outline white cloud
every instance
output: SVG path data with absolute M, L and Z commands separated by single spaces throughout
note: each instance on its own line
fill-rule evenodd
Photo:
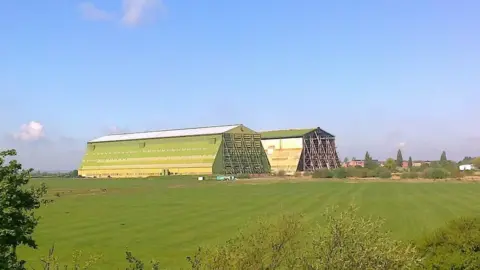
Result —
M 93 3 L 89 2 L 82 2 L 79 6 L 80 12 L 82 13 L 82 17 L 87 20 L 100 21 L 118 21 L 124 25 L 133 27 L 138 25 L 146 21 L 153 20 L 156 13 L 159 9 L 163 8 L 162 1 L 160 0 L 123 0 L 122 5 L 122 11 L 120 17 L 116 16 L 114 12 L 106 11 L 96 7 Z
M 18 140 L 27 141 L 35 141 L 43 137 L 44 135 L 44 127 L 41 123 L 34 121 L 32 121 L 27 124 L 23 124 L 20 128 L 20 131 L 14 134 L 14 138 Z
M 404 148 L 406 145 L 406 143 L 404 142 L 400 142 L 398 145 L 399 148 Z
M 123 15 L 121 20 L 123 24 L 130 26 L 135 26 L 149 18 L 154 15 L 155 10 L 161 6 L 161 1 L 157 0 L 123 0 Z
M 100 9 L 96 7 L 93 3 L 89 2 L 83 2 L 79 4 L 79 8 L 83 18 L 87 20 L 98 21 L 108 21 L 113 19 L 114 18 L 113 14 Z

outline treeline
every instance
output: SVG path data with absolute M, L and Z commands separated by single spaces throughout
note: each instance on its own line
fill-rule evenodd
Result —
M 389 158 L 382 164 L 374 160 L 367 151 L 365 155 L 363 167 L 359 166 L 353 167 L 339 168 L 332 170 L 323 169 L 313 173 L 313 178 L 344 178 L 348 177 L 359 178 L 377 177 L 382 178 L 391 178 L 393 174 L 398 174 L 401 178 L 406 179 L 424 178 L 431 179 L 460 178 L 473 175 L 475 173 L 469 170 L 461 171 L 458 165 L 467 164 L 472 164 L 480 167 L 480 158 L 465 157 L 462 161 L 458 162 L 448 160 L 445 151 L 443 151 L 438 161 L 423 162 L 420 166 L 415 166 L 411 156 L 407 161 L 408 167 L 403 166 L 404 161 L 401 150 L 398 150 L 396 159 Z M 347 157 L 344 161 L 348 162 Z
M 30 174 L 32 178 L 74 178 L 78 177 L 78 170 L 74 170 L 66 172 L 47 172 L 36 170 L 38 171 L 32 171 Z

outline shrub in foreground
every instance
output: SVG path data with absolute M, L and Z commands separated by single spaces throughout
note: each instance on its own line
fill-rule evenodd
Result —
M 424 240 L 419 245 L 420 254 L 424 257 L 424 265 L 426 269 L 480 269 L 480 217 L 474 218 L 462 218 L 448 222 L 445 227 L 443 227 L 426 236 Z
M 413 269 L 419 266 L 420 259 L 414 247 L 393 239 L 389 232 L 383 229 L 384 221 L 380 219 L 375 219 L 371 217 L 366 218 L 358 215 L 356 207 L 352 206 L 349 209 L 338 214 L 336 208 L 327 211 L 324 215 L 326 222 L 326 226 L 319 226 L 311 234 L 312 242 L 310 247 L 306 251 L 305 256 L 302 261 L 302 269 Z
M 357 210 L 354 206 L 339 214 L 336 207 L 324 213 L 325 223 L 320 223 L 308 233 L 303 232 L 305 227 L 297 215 L 283 216 L 277 223 L 263 223 L 255 230 L 249 234 L 243 233 L 221 245 L 211 248 L 199 248 L 195 255 L 187 258 L 193 269 L 298 269 L 411 269 L 418 266 L 419 260 L 418 254 L 414 248 L 399 241 L 393 240 L 390 234 L 383 230 L 383 220 L 359 217 Z
M 293 215 L 285 215 L 275 222 L 260 221 L 258 225 L 252 233 L 240 232 L 239 235 L 229 240 L 224 244 L 208 248 L 199 248 L 193 257 L 186 257 L 192 269 L 196 270 L 205 269 L 230 269 L 234 270 L 247 269 L 272 269 L 285 268 L 292 269 L 299 263 L 298 259 L 301 254 L 301 248 L 300 243 L 303 224 L 299 216 Z

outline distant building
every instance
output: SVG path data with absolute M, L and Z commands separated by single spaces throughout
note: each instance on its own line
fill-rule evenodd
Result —
M 463 164 L 465 165 L 460 165 L 459 168 L 461 171 L 472 170 L 474 169 L 474 166 L 471 164 Z
M 347 167 L 354 167 L 358 166 L 363 167 L 365 166 L 365 161 L 363 160 L 352 160 L 347 163 Z

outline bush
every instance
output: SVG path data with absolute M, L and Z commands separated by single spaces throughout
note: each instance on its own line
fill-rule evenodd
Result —
M 338 213 L 338 208 L 333 208 L 326 211 L 323 216 L 325 220 L 317 224 L 314 229 L 306 233 L 303 219 L 297 215 L 284 215 L 276 222 L 261 222 L 257 229 L 250 233 L 243 233 L 221 245 L 210 248 L 199 248 L 195 255 L 191 257 L 187 257 L 192 269 L 239 269 L 349 269 L 410 269 L 419 265 L 419 259 L 418 254 L 414 248 L 399 241 L 393 240 L 389 232 L 383 230 L 383 219 L 365 218 L 357 215 L 357 208 L 352 206 L 345 211 Z
M 401 174 L 401 178 L 404 179 L 414 179 L 418 178 L 418 173 L 414 172 L 405 172 Z
M 347 173 L 345 168 L 337 168 L 332 171 L 334 178 L 341 178 L 339 179 L 345 178 L 347 177 Z
M 420 242 L 419 247 L 420 254 L 424 257 L 424 266 L 428 269 L 477 269 L 480 264 L 480 217 L 474 218 L 462 218 L 451 221 L 441 228 L 428 235 Z
M 391 178 L 392 174 L 387 168 L 383 168 L 381 167 L 376 170 L 376 175 L 380 178 L 386 179 Z
M 421 173 L 427 168 L 419 166 L 415 166 L 411 168 L 410 169 L 411 172 Z
M 423 175 L 425 178 L 434 179 L 443 179 L 447 178 L 450 174 L 446 169 L 440 168 L 429 168 L 425 170 Z
M 365 178 L 368 177 L 368 169 L 364 168 L 349 167 L 345 169 L 347 177 Z
M 331 170 L 325 169 L 320 169 L 318 170 L 317 170 L 312 174 L 312 178 L 332 178 L 333 176 L 333 172 Z
M 237 236 L 223 244 L 213 247 L 199 248 L 195 254 L 187 259 L 193 269 L 199 270 L 204 269 L 277 269 L 281 267 L 290 269 L 299 263 L 298 259 L 301 255 L 300 236 L 303 231 L 303 223 L 300 215 L 283 215 L 277 222 L 268 222 L 262 219 L 252 232 L 248 233 L 244 231 Z
M 71 270 L 84 269 L 89 269 L 97 263 L 102 257 L 102 255 L 95 254 L 95 255 L 91 254 L 88 258 L 84 259 L 83 256 L 82 251 L 77 251 L 79 250 L 73 252 L 72 257 L 71 268 L 66 264 L 60 263 L 58 258 L 54 255 L 55 251 L 55 246 L 52 246 L 49 250 L 48 256 L 41 258 L 42 265 L 42 269 L 47 270 L 57 270 L 62 269 L 66 270 L 73 269 Z M 127 268 L 128 270 L 132 268 Z
M 377 175 L 376 170 L 370 170 L 370 168 L 367 172 L 367 177 L 377 177 Z
M 319 226 L 311 233 L 312 243 L 304 254 L 302 269 L 396 269 L 410 269 L 419 265 L 419 258 L 417 252 L 412 246 L 406 245 L 399 241 L 393 240 L 389 232 L 383 229 L 384 221 L 380 219 L 366 218 L 358 216 L 356 207 L 352 206 L 347 210 L 338 214 L 336 208 L 327 211 L 324 215 L 326 222 L 326 226 Z

